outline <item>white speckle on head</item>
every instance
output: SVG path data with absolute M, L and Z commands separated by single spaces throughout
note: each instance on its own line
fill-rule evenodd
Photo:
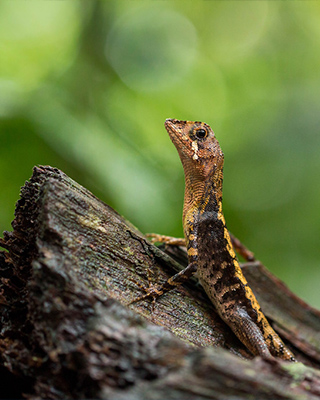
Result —
M 198 145 L 196 141 L 192 141 L 192 148 L 194 151 L 193 160 L 197 160 L 199 158 L 197 153 L 198 151 Z
M 185 140 L 189 140 L 189 136 L 186 134 L 182 132 L 182 139 Z

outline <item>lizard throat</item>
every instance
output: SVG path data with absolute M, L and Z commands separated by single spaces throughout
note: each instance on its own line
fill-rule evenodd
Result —
M 201 213 L 208 211 L 215 213 L 221 213 L 222 209 L 222 192 L 223 174 L 222 170 L 218 170 L 212 175 L 205 179 L 201 179 L 194 174 L 188 174 L 185 168 L 185 189 L 183 213 L 183 223 L 185 235 L 188 230 L 189 232 L 190 224 L 194 225 L 197 213 Z

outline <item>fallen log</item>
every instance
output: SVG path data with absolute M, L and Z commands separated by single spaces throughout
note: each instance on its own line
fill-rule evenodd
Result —
M 17 204 L 12 232 L 4 232 L 4 238 L 0 240 L 0 287 L 1 325 L 0 342 L 0 369 L 4 380 L 10 383 L 9 388 L 2 390 L 1 398 L 58 399 L 92 398 L 103 399 L 162 399 L 166 398 L 201 399 L 215 398 L 260 399 L 320 399 L 320 313 L 306 304 L 292 293 L 259 262 L 243 264 L 244 272 L 266 315 L 275 329 L 297 357 L 299 364 L 253 357 L 218 316 L 202 288 L 193 281 L 160 297 L 155 304 L 146 300 L 129 305 L 149 283 L 161 283 L 185 265 L 186 255 L 181 248 L 159 248 L 150 243 L 137 229 L 117 213 L 58 169 L 40 166 L 35 168 L 32 177 L 21 190 L 21 197 Z

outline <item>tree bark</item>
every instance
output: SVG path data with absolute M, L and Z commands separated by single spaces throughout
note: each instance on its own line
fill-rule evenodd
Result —
M 2 380 L 10 384 L 8 389 L 2 388 L 1 398 L 60 399 L 92 398 L 103 399 L 250 399 L 320 399 L 320 314 L 293 294 L 259 262 L 244 264 L 243 270 L 265 313 L 275 329 L 294 353 L 300 363 L 290 363 L 277 360 L 254 359 L 218 316 L 203 290 L 194 279 L 185 285 L 162 296 L 155 303 L 145 300 L 128 305 L 132 301 L 144 293 L 142 287 L 162 282 L 184 266 L 186 259 L 185 251 L 179 248 L 160 249 L 149 243 L 139 231 L 111 208 L 56 168 L 34 167 L 33 175 L 21 190 L 21 198 L 17 204 L 12 232 L 5 232 L 0 244 L 4 249 L 0 254 L 0 304 L 2 324 L 0 338 Z

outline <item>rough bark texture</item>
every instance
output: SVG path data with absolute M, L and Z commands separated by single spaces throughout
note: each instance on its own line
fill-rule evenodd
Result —
M 50 167 L 35 167 L 33 176 L 22 189 L 13 224 L 13 232 L 5 232 L 0 244 L 4 249 L 0 254 L 0 305 L 2 325 L 0 335 L 1 362 L 0 369 L 2 381 L 9 383 L 7 390 L 2 387 L 1 398 L 58 399 L 88 398 L 109 399 L 315 399 L 320 397 L 320 314 L 300 300 L 258 262 L 244 265 L 244 272 L 264 311 L 276 330 L 296 355 L 300 363 L 288 363 L 277 360 L 268 361 L 252 357 L 218 316 L 202 289 L 194 280 L 186 285 L 163 296 L 154 305 L 149 301 L 141 301 L 128 306 L 130 301 L 142 294 L 141 286 L 161 282 L 178 270 L 187 261 L 183 250 L 176 248 L 165 249 L 166 253 L 148 242 L 138 230 L 89 192 L 60 171 Z

